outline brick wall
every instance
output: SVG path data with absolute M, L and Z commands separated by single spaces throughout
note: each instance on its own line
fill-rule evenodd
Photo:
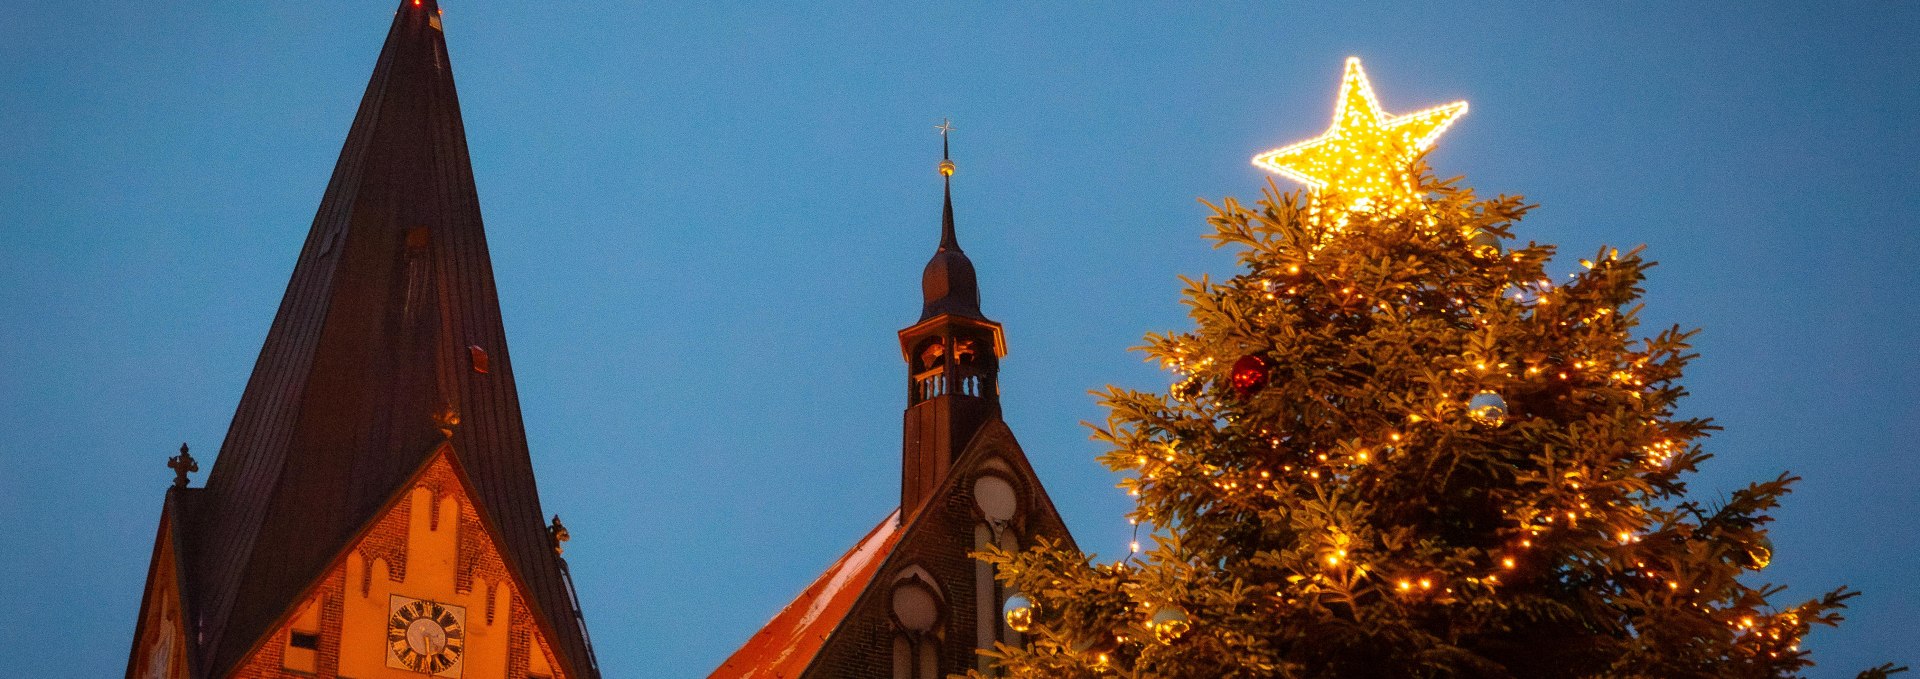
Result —
M 511 582 L 492 537 L 488 535 L 450 463 L 442 456 L 430 463 L 415 483 L 400 491 L 401 497 L 391 510 L 384 514 L 352 549 L 359 551 L 365 577 L 355 578 L 361 582 L 384 576 L 397 583 L 407 575 L 410 514 L 417 509 L 427 511 L 436 525 L 439 513 L 412 506 L 411 490 L 423 487 L 430 491 L 434 507 L 451 496 L 460 506 L 454 590 L 471 594 L 476 576 L 488 583 Z M 323 578 L 310 600 L 321 600 L 321 623 L 316 674 L 308 674 L 284 669 L 283 655 L 290 637 L 292 616 L 307 602 L 289 602 L 287 615 L 290 622 L 281 625 L 264 645 L 233 674 L 234 679 L 262 679 L 296 677 L 339 678 L 347 563 L 345 559 Z M 466 667 L 462 679 L 527 679 L 532 653 L 543 653 L 553 671 L 552 679 L 564 679 L 548 654 L 523 600 L 516 592 L 507 611 L 511 625 L 507 666 L 504 677 L 494 668 Z M 495 598 L 487 595 L 483 606 L 469 607 L 470 625 L 481 615 L 489 619 L 502 613 L 495 610 Z M 390 670 L 395 677 L 420 678 L 419 673 Z M 376 558 L 384 560 L 386 573 L 373 573 Z M 381 679 L 376 677 L 354 677 L 350 679 Z
M 987 461 L 997 459 L 1009 464 L 1002 475 L 1011 477 L 1021 494 L 1021 509 L 1011 529 L 1021 545 L 1031 545 L 1037 535 L 1066 539 L 1066 527 L 1045 497 L 1039 481 L 1024 462 L 1024 454 L 1003 423 L 991 421 L 937 490 L 934 499 L 910 527 L 804 677 L 811 679 L 887 679 L 893 676 L 893 641 L 897 630 L 891 614 L 891 593 L 896 579 L 916 566 L 933 577 L 942 597 L 942 617 L 935 633 L 939 642 L 940 676 L 963 674 L 978 665 L 976 615 L 999 616 L 999 611 L 977 611 L 973 529 L 981 521 L 972 494 L 973 480 Z

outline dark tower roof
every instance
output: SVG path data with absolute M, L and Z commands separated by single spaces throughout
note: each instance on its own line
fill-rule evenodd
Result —
M 569 677 L 598 676 L 539 505 L 450 64 L 436 0 L 402 0 L 284 295 L 205 489 L 197 492 L 191 513 L 188 612 L 207 674 L 221 677 L 244 659 L 333 565 L 443 443 L 450 443 L 454 465 L 471 489 L 476 511 L 497 543 L 515 584 Z
M 943 133 L 943 160 L 940 168 L 945 180 L 941 243 L 923 271 L 923 311 L 920 319 L 925 320 L 941 314 L 951 314 L 985 320 L 980 308 L 980 297 L 975 271 L 969 259 L 959 246 L 955 229 L 951 190 L 951 177 L 955 169 L 948 153 L 947 142 Z

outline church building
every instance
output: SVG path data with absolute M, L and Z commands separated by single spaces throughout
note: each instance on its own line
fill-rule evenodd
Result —
M 204 488 L 188 485 L 198 465 L 185 445 L 169 463 L 177 475 L 164 500 L 125 675 L 131 679 L 260 679 L 280 677 L 375 679 L 597 679 L 601 676 L 562 550 L 566 529 L 540 507 L 437 1 L 402 0 L 275 317 Z M 898 335 L 906 373 L 899 505 L 712 673 L 713 679 L 930 679 L 990 666 L 976 651 L 1020 639 L 999 613 L 1010 594 L 972 554 L 990 545 L 1019 550 L 1040 538 L 1071 539 L 1001 413 L 998 367 L 1007 350 L 1000 325 L 982 314 L 974 267 L 957 240 L 952 199 L 953 162 L 941 161 L 945 192 L 939 245 L 923 273 L 921 315 Z M 646 668 L 627 668 L 616 676 L 648 676 Z
M 708 679 L 937 679 L 972 669 L 991 672 L 990 660 L 976 653 L 1001 641 L 1018 644 L 1020 633 L 1009 628 L 1000 611 L 1011 594 L 995 578 L 992 566 L 969 556 L 991 544 L 1017 551 L 1042 536 L 1073 544 L 1065 526 L 1001 414 L 998 367 L 1007 350 L 1001 326 L 983 315 L 974 266 L 957 241 L 952 196 L 953 161 L 944 158 L 939 167 L 945 183 L 940 243 L 922 275 L 923 307 L 918 321 L 898 334 L 907 376 L 899 505 L 716 669 Z
M 127 667 L 128 678 L 186 679 L 294 677 L 522 679 L 596 679 L 600 676 L 560 546 L 566 532 L 540 509 L 439 10 L 435 0 L 402 0 L 277 312 L 206 485 L 190 489 L 186 475 L 198 467 L 185 447 L 171 462 L 178 475 L 165 499 Z

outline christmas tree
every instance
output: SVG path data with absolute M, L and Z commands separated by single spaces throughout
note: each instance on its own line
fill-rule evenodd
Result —
M 1151 533 L 1151 550 L 1108 565 L 1050 543 L 1019 553 L 984 553 L 1012 592 L 1005 614 L 1024 642 L 990 651 L 1004 676 L 1025 677 L 1778 677 L 1812 665 L 1800 642 L 1812 625 L 1834 625 L 1852 592 L 1842 588 L 1802 603 L 1781 604 L 1781 587 L 1755 583 L 1771 557 L 1766 516 L 1796 480 L 1786 474 L 1707 502 L 1689 496 L 1686 479 L 1704 460 L 1709 420 L 1676 416 L 1692 333 L 1677 327 L 1643 335 L 1635 324 L 1648 263 L 1639 252 L 1602 249 L 1558 285 L 1547 272 L 1552 246 L 1516 243 L 1511 228 L 1532 207 L 1516 196 L 1484 197 L 1428 174 L 1420 156 L 1467 107 L 1463 102 L 1396 117 L 1382 112 L 1357 60 L 1349 60 L 1332 129 L 1319 138 L 1261 155 L 1254 162 L 1308 185 L 1305 193 L 1283 195 L 1272 183 L 1256 207 L 1225 199 L 1210 219 L 1215 245 L 1239 250 L 1240 273 L 1227 281 L 1189 280 L 1184 296 L 1196 329 L 1149 336 L 1142 350 L 1179 377 L 1165 395 L 1110 387 L 1100 396 L 1110 415 L 1094 436 L 1112 448 L 1101 458 L 1138 502 L 1130 518 Z

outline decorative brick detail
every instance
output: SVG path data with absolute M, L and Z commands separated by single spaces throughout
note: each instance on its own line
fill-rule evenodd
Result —
M 1010 480 L 1020 491 L 1020 511 L 1008 527 L 1021 545 L 1031 545 L 1039 535 L 1071 542 L 1066 528 L 1025 460 L 1024 454 L 1003 423 L 997 420 L 988 423 L 899 541 L 881 569 L 806 672 L 806 679 L 887 679 L 893 676 L 893 639 L 898 632 L 892 620 L 890 595 L 895 582 L 907 569 L 917 567 L 932 575 L 942 595 L 942 617 L 935 634 L 940 649 L 939 676 L 963 674 L 977 666 L 977 615 L 998 615 L 998 611 L 978 611 L 974 529 L 982 520 L 973 497 L 973 481 L 988 460 L 1000 460 L 1003 468 L 992 471 Z
M 347 592 L 347 568 L 355 562 L 366 572 L 355 580 L 369 584 L 379 577 L 398 584 L 406 579 L 409 565 L 409 542 L 413 511 L 425 511 L 435 518 L 427 524 L 435 530 L 446 530 L 449 526 L 437 526 L 437 507 L 450 498 L 459 505 L 453 590 L 461 595 L 471 595 L 467 608 L 468 628 L 487 623 L 489 616 L 507 615 L 510 626 L 505 668 L 468 664 L 462 670 L 462 679 L 565 679 L 556 660 L 546 650 L 523 598 L 515 587 L 507 610 L 494 610 L 499 603 L 492 591 L 473 593 L 475 578 L 482 579 L 490 591 L 499 583 L 511 582 L 493 537 L 488 534 L 469 499 L 469 494 L 445 456 L 437 456 L 392 506 L 347 553 L 358 552 L 358 559 L 341 558 L 311 595 L 322 602 L 318 657 L 315 674 L 286 670 L 283 656 L 290 637 L 292 616 L 314 598 L 288 604 L 288 621 L 275 630 L 270 639 L 232 674 L 233 679 L 275 679 L 299 677 L 340 678 L 342 633 L 348 596 L 364 596 L 364 592 Z M 552 675 L 530 675 L 528 670 L 532 653 L 545 653 Z M 427 507 L 414 507 L 414 489 L 429 490 L 431 501 Z M 421 679 L 423 674 L 382 667 L 394 678 Z M 354 676 L 349 679 L 385 679 L 388 674 L 373 676 Z M 385 569 L 375 569 L 375 563 L 385 563 Z

